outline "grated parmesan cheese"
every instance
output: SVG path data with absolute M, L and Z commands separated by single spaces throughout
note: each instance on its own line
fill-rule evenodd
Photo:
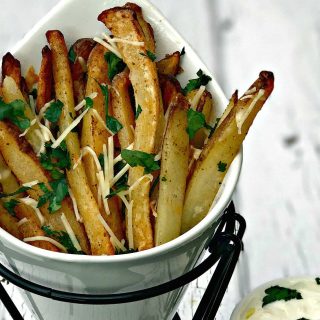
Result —
M 128 164 L 126 164 L 117 174 L 116 176 L 111 179 L 110 183 L 110 187 L 112 187 L 126 172 L 130 169 L 130 165 Z
M 84 99 L 76 106 L 75 106 L 74 110 L 77 111 L 81 110 L 86 104 L 86 100 Z M 86 97 L 93 99 L 95 99 L 96 98 L 98 94 L 97 92 L 94 92 L 92 93 L 88 96 Z
M 101 195 L 103 204 L 105 211 L 108 215 L 110 215 L 110 211 L 106 197 L 110 192 L 111 191 L 107 190 L 107 187 L 105 183 L 104 174 L 103 176 L 103 171 L 99 171 L 96 175 L 99 185 L 101 191 Z
M 93 158 L 96 165 L 97 169 L 98 172 L 102 170 L 100 163 L 96 154 L 94 150 L 89 146 L 85 146 L 85 147 L 81 149 L 80 153 L 80 157 L 77 160 L 73 166 L 73 170 L 78 166 L 82 159 L 86 154 L 90 154 Z
M 113 165 L 114 155 L 114 145 L 113 136 L 109 136 L 111 137 L 108 137 L 108 175 L 109 181 L 113 179 L 114 175 L 114 169 Z
M 38 155 L 36 156 L 40 156 L 40 154 L 45 152 L 45 142 L 47 141 L 45 141 L 40 129 L 36 129 L 35 132 L 35 133 L 38 137 L 40 140 L 40 145 L 39 149 L 36 154 Z
M 98 37 L 94 37 L 93 40 L 105 47 L 112 52 L 121 59 L 122 59 L 122 57 L 120 53 L 116 48 L 105 41 Z
M 119 162 L 123 160 L 121 154 L 121 152 L 115 159 L 114 157 L 113 164 L 114 165 Z M 129 145 L 125 150 L 132 150 L 134 145 L 134 143 L 133 143 Z
M 33 186 L 38 184 L 40 182 L 37 180 L 32 181 L 27 183 L 22 184 L 22 186 L 27 187 L 33 187 Z
M 157 217 L 157 202 L 156 200 L 152 200 L 150 203 L 150 208 L 154 217 Z
M 61 250 L 67 253 L 67 249 L 61 244 L 55 240 L 51 238 L 44 236 L 33 236 L 35 237 L 31 237 L 25 238 L 22 240 L 25 242 L 44 241 L 50 242 L 51 243 Z
M 27 197 L 19 199 L 19 201 L 27 205 L 28 205 L 34 209 L 34 211 L 40 222 L 40 225 L 43 226 L 45 220 L 41 212 L 37 207 L 38 203 L 37 201 L 29 197 Z
M 77 221 L 83 223 L 83 219 L 80 215 L 78 208 L 77 203 L 72 190 L 70 189 L 72 188 L 68 188 L 69 195 L 72 201 L 74 211 L 76 218 Z
M 130 44 L 134 46 L 144 46 L 145 44 L 144 42 L 138 41 L 133 41 L 125 39 L 123 39 L 115 37 L 111 38 L 111 37 L 104 33 L 102 34 L 110 44 L 113 43 L 121 43 Z
M 22 219 L 17 223 L 18 228 L 19 227 L 25 223 L 29 221 L 28 220 L 26 217 Z
M 243 100 L 252 98 L 254 96 L 252 95 L 246 95 L 242 96 L 239 100 Z
M 63 224 L 67 232 L 74 247 L 77 251 L 81 251 L 82 250 L 80 245 L 69 223 L 64 213 L 62 211 L 61 217 L 60 217 Z
M 247 95 L 252 94 L 256 92 L 256 87 L 254 87 L 250 89 L 245 92 L 244 95 Z
M 198 90 L 191 102 L 190 108 L 194 110 L 196 110 L 196 106 L 197 106 L 199 102 L 201 97 L 205 90 L 205 86 L 202 85 Z
M 83 72 L 87 72 L 87 65 L 83 57 L 80 56 L 76 59 L 78 59 L 79 63 L 81 66 Z
M 35 119 L 34 119 L 30 122 L 30 126 L 22 133 L 18 136 L 20 137 L 25 136 L 30 129 L 37 121 L 36 117 Z
M 126 251 L 126 249 L 124 245 L 122 243 L 116 236 L 113 232 L 112 230 L 107 223 L 99 213 L 98 218 L 99 220 L 105 229 L 108 233 L 110 237 L 111 243 L 116 247 L 122 250 L 122 251 Z

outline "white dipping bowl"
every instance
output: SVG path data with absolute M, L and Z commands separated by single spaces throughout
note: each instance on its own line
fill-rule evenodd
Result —
M 278 279 L 264 284 L 254 290 L 243 299 L 236 307 L 232 314 L 230 320 L 296 320 L 301 319 L 316 320 L 320 320 L 320 284 L 317 284 L 316 277 L 312 277 L 294 277 Z M 274 286 L 278 286 L 295 290 L 301 294 L 302 299 L 292 299 L 287 301 L 281 300 L 267 304 L 262 308 L 262 303 L 263 299 L 266 295 L 265 290 Z
M 230 201 L 240 173 L 242 157 L 240 153 L 233 162 L 226 177 L 221 196 L 205 218 L 192 229 L 171 242 L 146 251 L 130 254 L 114 256 L 91 256 L 71 255 L 46 251 L 27 244 L 20 241 L 1 229 L 0 234 L 0 262 L 21 276 L 33 282 L 59 290 L 80 293 L 117 293 L 143 289 L 164 283 L 181 275 L 192 269 L 200 260 L 207 244 L 211 238 L 219 218 Z M 50 29 L 60 29 L 69 45 L 79 38 L 96 36 L 107 29 L 97 19 L 98 14 L 108 8 L 125 4 L 126 1 L 114 0 L 105 1 L 101 0 L 63 0 L 37 24 L 11 52 L 21 61 L 22 66 L 26 68 L 32 64 L 38 70 L 41 59 L 41 49 L 46 44 L 45 32 Z M 182 289 L 158 297 L 139 302 L 108 306 L 86 306 L 63 303 L 28 294 L 28 298 L 39 319 L 52 320 L 90 319 L 135 320 L 142 319 L 155 320 L 172 319 L 183 293 Z M 178 34 L 158 10 L 145 0 L 136 0 L 135 3 L 142 7 L 145 16 L 154 29 L 157 46 L 156 57 L 185 48 L 186 52 L 182 62 L 184 73 L 178 77 L 184 86 L 188 79 L 195 78 L 196 73 L 200 68 L 213 79 L 208 85 L 208 90 L 212 93 L 218 113 L 222 113 L 227 104 L 227 100 L 213 76 L 186 41 Z

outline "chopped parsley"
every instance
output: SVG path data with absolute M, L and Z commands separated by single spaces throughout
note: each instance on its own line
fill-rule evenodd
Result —
M 167 180 L 167 179 L 164 175 L 161 179 L 161 181 L 166 182 Z
M 90 97 L 86 97 L 84 98 L 85 100 L 86 106 L 85 104 L 86 108 L 92 108 L 93 106 L 93 99 L 90 98 Z
M 320 277 L 316 277 L 318 278 L 315 278 L 315 280 L 318 286 L 319 284 L 320 286 Z
M 63 141 L 57 148 L 53 149 L 51 148 L 51 144 L 47 143 L 46 144 L 46 152 L 40 154 L 40 162 L 43 168 L 49 171 L 50 171 L 51 175 L 53 179 L 60 179 L 64 177 L 64 169 L 70 169 L 71 165 L 70 157 L 68 152 L 67 149 L 65 141 Z
M 180 53 L 180 57 L 181 56 L 185 55 L 185 47 L 183 47 Z
M 65 178 L 61 178 L 63 179 L 56 180 L 49 182 L 50 187 L 51 185 L 52 191 L 48 189 L 46 185 L 43 183 L 39 183 L 38 185 L 43 192 L 43 195 L 40 196 L 39 199 L 37 207 L 42 207 L 45 203 L 49 202 L 49 204 L 48 208 L 50 213 L 54 213 L 55 212 L 61 208 L 61 204 L 64 199 L 68 194 L 68 186 L 67 182 Z
M 137 120 L 139 116 L 142 111 L 142 109 L 140 105 L 138 105 L 135 115 L 135 120 Z
M 148 50 L 146 50 L 146 54 L 141 52 L 140 54 L 143 56 L 148 57 L 153 63 L 156 59 L 156 55 L 152 52 Z
M 121 185 L 117 188 L 111 191 L 109 195 L 106 196 L 107 199 L 111 198 L 116 195 L 122 191 L 125 191 L 129 189 L 129 186 L 126 184 L 122 184 L 124 185 Z
M 203 73 L 203 72 L 200 68 L 199 71 L 195 74 L 197 74 L 198 78 L 189 80 L 189 81 L 185 88 L 183 89 L 182 90 L 183 94 L 185 95 L 191 91 L 197 89 L 201 87 L 199 86 L 205 85 L 203 86 L 207 85 L 208 82 L 212 80 L 212 78 Z
M 83 254 L 85 253 L 81 251 L 77 251 L 72 242 L 67 232 L 63 231 L 56 231 L 51 229 L 50 226 L 42 226 L 42 230 L 45 232 L 46 236 L 52 237 L 53 238 L 60 243 L 67 249 L 68 253 L 73 254 Z
M 129 175 L 128 171 L 114 184 L 115 189 L 118 189 L 122 187 L 122 186 L 126 186 L 128 181 L 128 175 Z M 126 163 L 124 161 L 120 161 L 116 163 L 114 167 L 114 171 L 115 175 L 117 174 L 125 167 Z
M 10 121 L 18 127 L 21 131 L 25 131 L 26 129 L 30 127 L 30 120 L 26 117 L 25 113 L 25 109 L 26 105 L 23 100 L 15 100 L 8 104 L 3 101 L 1 97 L 0 98 L 0 120 L 5 120 L 5 119 Z
M 0 198 L 3 198 L 12 196 L 17 195 L 21 193 L 23 193 L 28 190 L 32 189 L 31 187 L 23 186 L 21 187 L 14 192 L 12 193 L 7 194 L 5 193 L 0 193 Z
M 98 159 L 101 166 L 102 170 L 104 170 L 104 156 L 101 152 L 101 154 L 99 154 Z
M 265 290 L 266 295 L 263 299 L 263 302 L 262 307 L 263 307 L 273 302 L 282 300 L 287 301 L 294 299 L 300 300 L 303 298 L 302 297 L 301 293 L 296 290 L 288 288 L 277 286 L 273 286 Z
M 108 67 L 108 77 L 110 81 L 112 81 L 115 75 L 123 71 L 126 66 L 126 65 L 121 58 L 120 58 L 112 52 L 108 51 L 104 56 L 106 63 L 107 61 Z
M 75 62 L 77 58 L 77 56 L 74 50 L 73 46 L 72 46 L 69 51 L 68 53 L 68 57 L 71 62 L 75 63 Z
M 155 156 L 155 155 L 140 151 L 134 150 L 129 150 L 125 149 L 121 151 L 121 155 L 124 160 L 132 167 L 140 166 L 144 167 L 144 173 L 147 174 L 157 170 L 160 169 L 159 162 L 154 160 Z
M 3 207 L 7 210 L 10 215 L 15 216 L 15 210 L 14 212 L 15 207 L 19 204 L 19 201 L 15 199 L 10 199 L 12 200 L 3 203 Z
M 36 88 L 33 88 L 29 94 L 32 95 L 32 96 L 34 100 L 37 99 L 38 92 Z
M 227 163 L 224 163 L 220 161 L 219 162 L 217 165 L 219 173 L 220 172 L 225 172 L 227 167 Z
M 190 139 L 193 139 L 197 131 L 202 128 L 206 128 L 210 130 L 211 132 L 212 128 L 212 127 L 207 124 L 205 118 L 204 114 L 200 112 L 194 110 L 190 108 L 187 112 L 187 128 L 186 130 L 188 134 Z
M 64 104 L 59 100 L 52 102 L 45 112 L 44 114 L 44 118 L 53 123 L 58 121 L 62 112 L 62 111 Z
M 100 87 L 105 99 L 106 118 L 106 124 L 109 130 L 115 134 L 120 130 L 123 128 L 122 124 L 115 118 L 109 115 L 109 92 L 108 87 L 107 85 L 99 84 Z

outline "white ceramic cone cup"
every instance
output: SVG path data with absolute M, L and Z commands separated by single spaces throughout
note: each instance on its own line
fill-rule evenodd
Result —
M 82 293 L 117 293 L 138 290 L 158 285 L 182 275 L 193 268 L 201 258 L 206 244 L 212 235 L 212 227 L 217 221 L 230 201 L 239 176 L 242 158 L 241 154 L 236 157 L 230 168 L 224 184 L 222 194 L 205 219 L 192 229 L 178 238 L 164 245 L 142 252 L 131 254 L 112 256 L 81 256 L 50 252 L 26 244 L 0 229 L 0 249 L 2 253 L 0 262 L 23 277 L 39 284 L 63 291 Z M 107 29 L 96 19 L 99 13 L 108 8 L 124 4 L 127 1 L 77 0 L 62 1 L 39 22 L 12 51 L 26 69 L 31 64 L 38 70 L 41 59 L 40 55 L 42 47 L 46 44 L 45 32 L 50 29 L 60 29 L 69 45 L 79 38 L 98 36 Z M 80 305 L 54 301 L 31 294 L 39 319 L 52 320 L 88 319 L 93 320 L 141 320 L 172 319 L 184 290 L 178 290 L 152 299 L 119 305 L 103 306 Z M 156 56 L 162 58 L 165 54 L 185 48 L 186 53 L 182 62 L 183 72 L 178 78 L 184 86 L 188 79 L 195 78 L 196 73 L 200 68 L 214 79 L 207 86 L 212 94 L 216 107 L 221 114 L 227 104 L 227 100 L 212 75 L 193 50 L 172 27 L 157 9 L 145 0 L 135 0 L 137 4 L 143 8 L 144 15 L 154 29 L 157 47 Z

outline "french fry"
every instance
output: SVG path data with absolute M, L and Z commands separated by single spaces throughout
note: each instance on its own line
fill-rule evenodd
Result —
M 97 44 L 93 50 L 92 50 L 88 60 L 88 79 L 86 89 L 86 97 L 95 92 L 99 95 L 93 100 L 93 107 L 99 114 L 102 119 L 106 119 L 104 97 L 98 83 L 108 83 L 108 66 L 104 58 L 104 56 L 107 51 L 104 47 L 99 44 Z M 107 140 L 110 135 L 106 129 L 97 119 L 94 115 L 92 108 L 84 117 L 83 122 L 81 140 L 81 147 L 90 146 L 97 155 L 103 154 L 103 144 L 107 144 Z M 105 213 L 102 203 L 99 208 L 104 218 L 119 240 L 124 238 L 123 226 L 121 216 L 118 200 L 115 196 L 107 201 L 110 210 L 110 214 Z M 91 190 L 97 202 L 98 202 L 98 180 L 96 174 L 97 170 L 94 160 L 91 155 L 86 155 L 83 159 L 86 172 Z
M 211 93 L 206 90 L 205 90 L 201 96 L 200 96 L 198 101 L 193 101 L 195 99 L 197 100 L 197 94 L 199 90 L 199 89 L 191 91 L 187 94 L 187 98 L 190 104 L 191 103 L 195 103 L 195 110 L 199 112 L 202 112 L 205 118 L 206 123 L 209 124 L 211 119 L 215 117 L 214 106 L 212 97 Z M 192 145 L 196 148 L 200 149 L 204 146 L 204 142 L 208 136 L 209 134 L 209 130 L 205 128 L 200 128 L 196 133 L 194 137 L 191 142 Z
M 172 103 L 162 149 L 161 167 L 159 185 L 159 195 L 157 205 L 157 214 L 155 226 L 155 245 L 158 246 L 174 239 L 180 235 L 181 221 L 188 170 L 189 138 L 186 131 L 187 125 L 187 111 L 189 107 L 188 102 L 182 94 L 178 94 Z
M 27 71 L 25 78 L 26 88 L 27 86 L 27 93 L 31 92 L 34 86 L 38 81 L 38 76 L 35 71 L 33 66 L 30 66 Z
M 45 234 L 41 228 L 38 219 L 36 218 L 32 208 L 26 204 L 20 203 L 15 208 L 16 219 L 20 220 L 26 217 L 27 221 L 21 225 L 17 226 L 23 238 L 31 237 L 36 236 L 45 236 Z M 12 173 L 10 169 L 5 162 L 1 154 L 0 155 L 0 171 L 3 175 L 0 180 L 1 185 L 3 193 L 12 193 L 19 189 L 20 186 L 16 178 Z M 60 251 L 54 245 L 49 242 L 43 241 L 35 241 L 29 243 L 35 246 L 41 248 L 52 251 Z M 19 195 L 18 195 L 7 198 L 2 198 L 2 203 L 11 199 L 15 199 L 19 201 Z
M 121 149 L 124 149 L 134 142 L 134 132 L 135 120 L 130 98 L 129 89 L 131 84 L 129 78 L 129 70 L 125 69 L 124 71 L 118 74 L 113 78 L 111 96 L 113 116 L 122 124 L 123 128 L 118 132 L 118 136 L 121 147 Z
M 156 63 L 158 72 L 160 74 L 172 76 L 176 76 L 180 71 L 180 53 L 181 52 L 177 51 L 173 53 L 165 56 L 166 57 Z
M 111 31 L 115 37 L 140 42 L 144 42 L 144 46 L 137 46 L 126 43 L 118 42 L 118 48 L 122 56 L 130 71 L 130 79 L 134 89 L 136 104 L 141 106 L 142 111 L 136 121 L 134 147 L 137 150 L 149 153 L 157 153 L 161 145 L 164 125 L 164 118 L 159 83 L 157 75 L 156 64 L 147 56 L 147 50 L 152 49 L 150 45 L 150 37 L 146 38 L 145 34 L 141 25 L 142 22 L 138 20 L 136 12 L 130 9 L 117 7 L 103 12 L 99 15 L 98 20 L 104 23 Z M 153 247 L 153 237 L 149 214 L 150 209 L 149 204 L 149 198 L 150 182 L 145 179 L 131 192 L 131 201 L 133 201 L 132 217 L 133 221 L 133 231 L 134 247 L 143 250 Z M 129 176 L 129 185 L 131 185 L 136 181 L 143 176 L 145 170 L 141 167 L 135 167 L 130 169 Z
M 21 66 L 19 60 L 15 59 L 13 55 L 9 52 L 2 57 L 2 81 L 4 80 L 6 76 L 9 76 L 13 78 L 19 89 L 21 89 Z
M 71 47 L 69 52 L 73 51 L 75 57 L 75 61 L 70 63 L 71 67 L 71 71 L 73 82 L 74 98 L 77 104 L 78 103 L 83 100 L 85 96 L 86 84 L 87 62 L 89 56 L 92 50 L 96 44 L 96 42 L 89 38 L 83 38 L 76 41 Z
M 42 167 L 28 142 L 23 137 L 19 137 L 19 132 L 14 125 L 0 121 L 0 150 L 6 163 L 21 184 L 36 180 L 45 183 L 48 187 L 49 180 L 50 178 L 48 174 Z M 66 200 L 63 200 L 61 209 L 53 214 L 49 213 L 47 204 L 40 208 L 45 220 L 45 224 L 49 226 L 54 230 L 59 231 L 64 230 L 64 226 L 61 220 L 61 213 L 64 212 L 79 242 L 82 249 L 85 253 L 89 253 L 90 251 L 88 247 L 87 239 L 84 231 L 81 225 L 76 221 L 71 202 Z M 43 194 L 39 187 L 35 186 L 31 189 L 27 191 L 30 197 L 36 200 Z
M 273 90 L 274 78 L 272 72 L 263 71 L 249 89 L 255 88 L 254 92 L 249 95 L 245 93 L 243 97 L 235 101 L 234 105 L 222 122 L 215 131 L 204 148 L 197 162 L 192 176 L 187 187 L 182 219 L 182 233 L 186 232 L 203 219 L 208 212 L 217 193 L 225 175 L 233 160 L 239 151 L 243 141 L 255 117 L 262 107 Z
M 99 219 L 100 212 L 97 204 L 89 186 L 84 167 L 81 161 L 74 170 L 73 166 L 80 156 L 80 145 L 77 132 L 70 132 L 65 139 L 70 156 L 71 162 L 71 170 L 67 170 L 67 175 L 68 181 L 73 192 L 81 215 L 83 219 L 85 228 L 90 242 L 91 250 L 93 255 L 114 254 L 114 249 L 110 241 L 110 238 Z M 72 117 L 75 117 L 74 102 L 71 73 L 68 58 L 67 48 L 62 33 L 56 30 L 52 30 L 45 33 L 51 48 L 53 61 L 53 73 L 56 96 L 64 105 L 59 122 L 60 131 L 63 132 L 73 121 Z
M 40 111 L 43 106 L 53 98 L 53 85 L 52 62 L 52 56 L 51 51 L 48 46 L 45 46 L 42 50 L 42 58 L 40 70 L 39 74 L 38 85 L 37 95 L 36 108 L 38 112 Z
M 23 237 L 18 227 L 18 221 L 15 217 L 11 216 L 0 204 L 0 227 L 15 237 L 21 240 Z
M 164 112 L 167 112 L 167 110 L 172 101 L 179 92 L 181 92 L 181 88 L 180 84 L 177 79 L 169 75 L 166 75 L 160 74 L 159 77 L 160 86 L 162 95 L 163 106 Z

